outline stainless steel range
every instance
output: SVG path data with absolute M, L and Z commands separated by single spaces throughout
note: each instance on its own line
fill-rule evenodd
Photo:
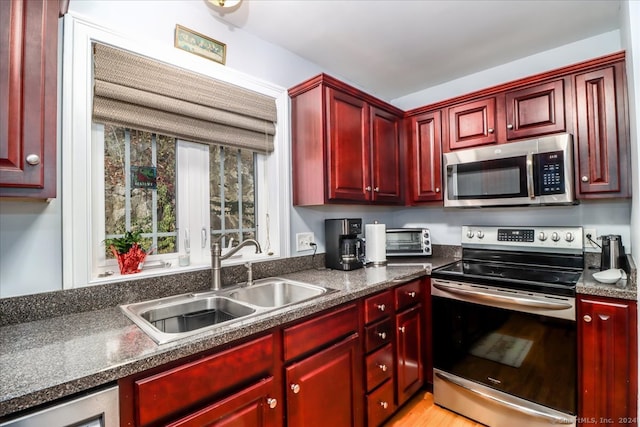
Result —
M 463 259 L 432 271 L 432 312 L 434 363 L 434 400 L 436 404 L 492 427 L 570 425 L 576 425 L 577 377 L 577 361 L 575 288 L 584 267 L 582 227 L 490 227 L 463 226 L 462 231 Z

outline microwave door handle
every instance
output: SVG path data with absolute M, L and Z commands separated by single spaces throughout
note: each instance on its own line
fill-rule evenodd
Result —
M 533 166 L 533 156 L 530 152 L 526 157 L 526 163 L 527 185 L 527 189 L 529 198 L 534 199 L 535 197 L 534 185 Z

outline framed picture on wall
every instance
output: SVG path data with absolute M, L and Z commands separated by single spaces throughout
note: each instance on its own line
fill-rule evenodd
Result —
M 175 47 L 203 57 L 220 63 L 224 65 L 226 61 L 226 44 L 220 42 L 197 32 L 191 30 L 180 25 L 176 25 L 174 43 Z

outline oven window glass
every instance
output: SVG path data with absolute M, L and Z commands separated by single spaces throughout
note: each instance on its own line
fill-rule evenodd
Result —
M 447 166 L 448 196 L 450 200 L 507 198 L 527 196 L 526 156 L 519 156 L 510 158 L 452 165 Z
M 388 253 L 401 252 L 422 252 L 422 247 L 421 232 L 387 232 L 386 237 L 386 247 Z
M 576 414 L 576 359 L 576 322 L 526 313 L 434 296 L 432 300 L 434 365 L 438 369 L 530 401 L 571 414 Z

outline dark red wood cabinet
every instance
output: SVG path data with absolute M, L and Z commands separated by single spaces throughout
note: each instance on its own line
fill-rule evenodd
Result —
M 26 0 L 0 1 L 0 187 L 0 197 L 11 197 L 45 199 L 56 197 L 57 82 L 58 40 L 58 19 L 66 10 L 68 1 Z
M 616 63 L 574 75 L 576 110 L 575 139 L 577 149 L 576 176 L 576 185 L 580 198 L 591 199 L 596 198 L 631 197 L 630 173 L 630 150 L 624 62 Z
M 591 425 L 632 426 L 637 425 L 637 382 L 638 378 L 637 363 L 637 302 L 600 297 L 580 296 L 578 303 L 578 322 L 579 356 L 578 365 L 579 373 L 578 418 L 583 426 Z
M 451 107 L 447 109 L 448 119 L 448 142 L 446 151 L 450 151 L 498 143 L 496 131 L 498 125 L 497 106 L 497 96 L 492 96 L 486 98 L 469 102 Z
M 401 168 L 401 135 L 402 111 L 353 88 L 325 74 L 321 74 L 289 90 L 291 99 L 292 133 L 293 205 L 309 206 L 336 203 L 360 203 L 403 204 Z
M 410 117 L 408 123 L 409 145 L 407 163 L 409 171 L 409 195 L 407 199 L 409 204 L 425 202 L 443 201 L 442 182 L 442 151 L 441 110 Z

